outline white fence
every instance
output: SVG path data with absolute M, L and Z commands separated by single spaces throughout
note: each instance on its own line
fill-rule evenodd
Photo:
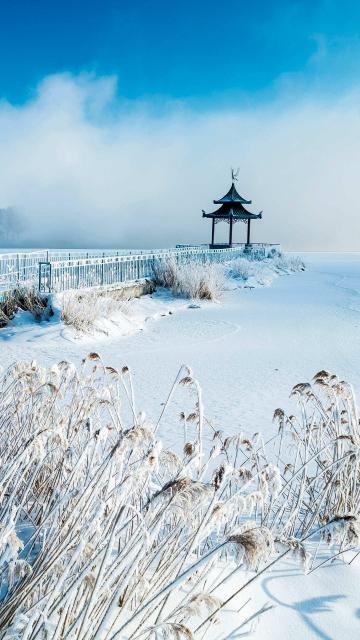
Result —
M 58 250 L 54 251 L 46 250 L 35 252 L 0 254 L 0 291 L 8 291 L 19 285 L 33 286 L 42 292 L 57 292 L 72 289 L 115 286 L 120 283 L 134 281 L 152 277 L 154 262 L 165 260 L 171 257 L 178 262 L 191 260 L 219 262 L 229 260 L 243 255 L 246 249 L 250 258 L 260 258 L 280 251 L 280 245 L 268 244 L 254 244 L 248 247 L 242 243 L 229 248 L 210 249 L 208 245 L 183 245 L 173 249 L 128 251 L 124 250 L 107 250 L 103 251 L 91 250 L 72 251 Z

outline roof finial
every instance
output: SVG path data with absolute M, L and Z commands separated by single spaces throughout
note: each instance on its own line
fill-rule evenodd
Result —
M 239 168 L 235 169 L 231 168 L 231 169 L 232 180 L 233 182 L 238 180 Z

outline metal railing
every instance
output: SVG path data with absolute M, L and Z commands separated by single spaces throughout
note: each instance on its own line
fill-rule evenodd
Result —
M 46 250 L 42 251 L 0 254 L 0 291 L 7 291 L 20 284 L 32 284 L 37 281 L 39 270 L 39 262 L 42 260 L 48 260 L 48 252 Z
M 262 258 L 280 250 L 280 245 L 268 244 L 253 244 L 250 249 L 243 243 L 230 248 L 218 249 L 210 249 L 208 245 L 180 245 L 173 249 L 129 251 L 125 250 L 85 251 L 45 250 L 36 252 L 5 254 L 0 254 L 0 291 L 7 291 L 19 285 L 35 286 L 39 290 L 45 292 L 57 292 L 73 289 L 97 287 L 112 287 L 121 283 L 152 278 L 154 263 L 172 258 L 178 263 L 191 260 L 219 262 L 242 256 L 247 248 L 249 258 Z

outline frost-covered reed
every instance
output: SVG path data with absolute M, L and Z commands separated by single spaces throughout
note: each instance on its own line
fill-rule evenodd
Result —
M 305 271 L 305 264 L 303 260 L 298 256 L 294 256 L 290 254 L 281 254 L 274 258 L 274 267 L 278 270 L 283 271 L 287 273 L 292 272 Z
M 48 296 L 39 293 L 35 287 L 19 286 L 10 291 L 5 293 L 1 299 L 0 304 L 0 328 L 6 326 L 13 319 L 19 310 L 30 312 L 36 321 L 47 319 L 54 313 L 48 303 Z
M 351 386 L 325 371 L 317 373 L 312 384 L 300 383 L 291 392 L 299 404 L 299 416 L 288 416 L 280 409 L 275 410 L 276 433 L 266 447 L 260 435 L 227 437 L 209 427 L 204 415 L 200 386 L 189 367 L 181 368 L 155 427 L 137 410 L 131 373 L 127 367 L 118 370 L 103 363 L 97 353 L 90 353 L 78 371 L 70 362 L 61 362 L 47 370 L 35 363 L 17 363 L 4 372 L 0 386 L 0 559 L 1 581 L 0 604 L 0 639 L 109 640 L 211 637 L 213 622 L 269 568 L 289 554 L 309 572 L 336 555 L 358 551 L 360 531 L 359 417 Z M 158 437 L 175 393 L 189 396 L 190 408 L 180 414 L 180 427 L 184 432 L 183 451 L 164 450 Z M 235 622 L 237 631 L 246 629 L 250 621 L 268 611 L 266 606 Z M 224 598 L 222 586 L 232 576 L 233 591 Z
M 297 256 L 292 256 L 288 254 L 281 254 L 270 258 L 258 259 L 256 260 L 246 256 L 238 258 L 228 263 L 227 274 L 231 277 L 247 282 L 250 280 L 253 284 L 270 284 L 277 275 L 285 275 L 305 270 L 305 265 L 301 258 Z
M 185 262 L 178 263 L 173 257 L 163 260 L 155 262 L 153 268 L 155 285 L 165 287 L 171 289 L 174 295 L 179 295 L 187 298 L 212 300 L 216 299 L 220 296 L 223 289 L 225 280 L 223 268 L 218 264 L 210 262 L 200 262 L 196 260 L 189 260 Z
M 97 290 L 80 292 L 72 290 L 58 295 L 58 303 L 61 309 L 60 316 L 63 322 L 80 333 L 93 333 L 95 330 L 105 332 L 101 321 L 120 314 L 126 314 L 127 306 L 127 302 L 116 295 L 116 291 L 105 291 Z

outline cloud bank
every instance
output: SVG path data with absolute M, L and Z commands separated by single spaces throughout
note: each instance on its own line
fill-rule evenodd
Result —
M 238 191 L 253 201 L 252 211 L 264 210 L 263 220 L 253 224 L 254 241 L 281 242 L 288 250 L 351 250 L 359 248 L 360 228 L 358 185 L 358 169 L 360 165 L 360 130 L 359 93 L 355 90 L 336 98 L 298 98 L 292 103 L 289 94 L 264 104 L 202 110 L 180 103 L 152 106 L 143 102 L 125 102 L 117 97 L 116 79 L 62 74 L 45 78 L 29 101 L 21 106 L 0 102 L 0 207 L 15 215 L 19 225 L 0 237 L 0 245 L 83 247 L 161 247 L 183 242 L 207 242 L 210 237 L 209 221 L 201 218 L 201 209 L 213 210 L 212 199 L 222 196 L 230 184 L 230 166 L 240 167 Z M 234 241 L 244 241 L 246 228 L 240 223 L 235 227 Z M 227 225 L 218 225 L 219 237 L 227 232 Z

